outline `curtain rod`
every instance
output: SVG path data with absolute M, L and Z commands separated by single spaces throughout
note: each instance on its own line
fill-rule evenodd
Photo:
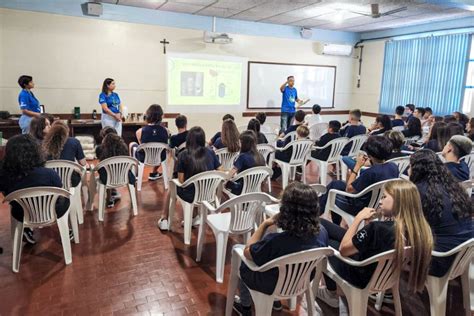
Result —
M 424 34 L 431 34 L 439 32 L 450 31 L 466 29 L 466 31 L 461 31 L 457 34 L 467 33 L 472 35 L 473 33 L 474 35 L 474 29 L 470 28 L 450 28 L 446 29 L 433 31 L 421 32 L 416 32 L 408 33 L 392 36 L 385 36 L 373 38 L 363 39 L 360 40 L 360 42 L 364 42 L 380 40 L 387 39 L 395 39 L 399 37 L 401 37 L 413 35 L 420 35 L 420 37 Z

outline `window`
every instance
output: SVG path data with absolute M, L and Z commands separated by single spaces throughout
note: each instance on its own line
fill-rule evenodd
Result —
M 472 36 L 471 39 L 470 55 L 469 59 L 466 79 L 462 109 L 464 114 L 470 114 L 474 109 L 474 36 Z

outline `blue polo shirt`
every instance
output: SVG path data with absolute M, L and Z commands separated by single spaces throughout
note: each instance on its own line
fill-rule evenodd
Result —
M 33 112 L 40 113 L 41 111 L 40 104 L 38 100 L 31 91 L 29 91 L 25 89 L 23 89 L 20 93 L 18 99 L 20 110 L 28 110 Z
M 118 94 L 114 92 L 113 92 L 109 95 L 105 94 L 107 93 L 102 92 L 99 96 L 99 104 L 101 104 L 106 103 L 108 108 L 114 113 L 119 113 L 120 111 L 120 107 L 121 101 Z M 102 111 L 102 113 L 107 113 L 104 111 Z
M 294 113 L 295 111 L 295 102 L 298 98 L 297 91 L 295 87 L 291 88 L 287 85 L 282 93 L 282 106 L 281 111 L 285 113 Z

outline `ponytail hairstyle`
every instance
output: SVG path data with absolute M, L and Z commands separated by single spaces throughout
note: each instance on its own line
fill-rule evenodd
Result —
M 109 88 L 108 88 L 110 84 L 115 80 L 111 78 L 106 78 L 103 83 L 102 88 L 102 92 L 106 94 L 106 95 L 108 94 Z
M 192 127 L 189 131 L 186 140 L 186 150 L 188 154 L 186 155 L 187 159 L 186 164 L 190 166 L 192 176 L 201 172 L 207 171 L 207 159 L 206 138 L 204 130 L 200 127 Z
M 225 147 L 227 148 L 228 152 L 235 153 L 233 152 L 237 152 L 240 150 L 239 139 L 239 133 L 234 121 L 230 119 L 228 119 L 223 122 L 222 127 L 221 136 L 221 140 Z
M 67 125 L 60 121 L 55 121 L 52 125 L 49 131 L 46 135 L 43 141 L 42 146 L 46 156 L 52 159 L 60 159 L 61 153 L 68 138 L 69 133 L 69 129 Z
M 247 130 L 241 133 L 239 138 L 241 146 L 241 153 L 247 152 L 251 153 L 255 161 L 256 166 L 263 166 L 265 165 L 265 161 L 262 155 L 258 152 L 257 147 L 257 137 L 254 131 L 250 130 Z
M 431 258 L 431 252 L 433 248 L 433 238 L 430 226 L 424 216 L 421 203 L 420 195 L 416 186 L 411 182 L 404 180 L 397 180 L 386 183 L 383 191 L 393 197 L 394 202 L 393 207 L 393 213 L 395 216 L 395 251 L 394 255 L 395 269 L 395 275 L 399 276 L 403 267 L 403 263 L 405 258 L 405 246 L 411 246 L 411 260 L 408 273 L 408 285 L 410 290 L 414 292 L 419 292 L 423 291 L 426 278 L 429 270 Z

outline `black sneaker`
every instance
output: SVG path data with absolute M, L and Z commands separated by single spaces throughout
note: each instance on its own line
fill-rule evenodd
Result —
M 71 241 L 74 240 L 74 234 L 72 229 L 69 229 L 69 237 Z
M 148 180 L 151 181 L 155 181 L 161 178 L 162 176 L 162 174 L 157 172 L 153 172 L 155 173 L 149 173 Z
M 274 301 L 273 306 L 273 310 L 277 311 L 281 311 L 283 308 L 281 301 Z
M 114 207 L 115 203 L 115 199 L 111 198 L 111 199 L 107 201 L 107 208 L 111 208 Z
M 34 245 L 36 244 L 36 242 L 34 238 L 33 231 L 29 228 L 24 228 L 23 235 L 23 241 L 29 244 Z
M 234 302 L 233 306 L 233 310 L 240 316 L 250 316 L 252 315 L 251 308 L 250 306 L 247 307 L 242 305 L 240 302 Z

